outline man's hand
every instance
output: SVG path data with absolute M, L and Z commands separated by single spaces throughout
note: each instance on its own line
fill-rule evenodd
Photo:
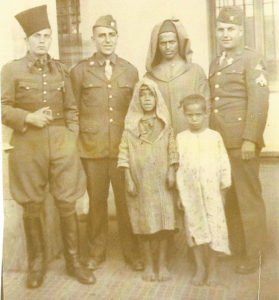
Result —
M 169 168 L 167 176 L 167 185 L 169 189 L 171 189 L 175 187 L 176 178 L 175 173 L 175 168 L 172 164 Z
M 242 159 L 244 160 L 248 160 L 254 158 L 256 155 L 256 144 L 253 142 L 246 140 L 245 140 L 242 145 L 241 150 Z
M 53 117 L 47 114 L 47 112 L 49 109 L 49 107 L 44 107 L 38 110 L 33 113 L 30 113 L 26 116 L 25 121 L 28 124 L 41 128 L 45 127 L 52 119 L 53 121 Z

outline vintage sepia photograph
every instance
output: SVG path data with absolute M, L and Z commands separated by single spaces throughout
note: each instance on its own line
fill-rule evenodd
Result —
M 2 179 L 1 234 L 2 271 L 1 276 L 1 299 L 48 300 L 88 299 L 99 300 L 279 300 L 279 84 L 279 1 L 273 0 L 2 0 L 0 4 L 1 68 Z

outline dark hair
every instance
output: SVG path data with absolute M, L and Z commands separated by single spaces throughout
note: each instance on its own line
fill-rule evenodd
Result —
M 206 107 L 206 102 L 204 97 L 199 94 L 193 94 L 183 98 L 180 102 L 180 108 L 182 105 L 184 113 L 187 111 L 187 108 L 189 105 L 196 104 L 200 105 L 203 111 L 206 112 L 207 108 Z

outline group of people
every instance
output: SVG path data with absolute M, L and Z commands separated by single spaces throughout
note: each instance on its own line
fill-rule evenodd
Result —
M 135 67 L 115 54 L 118 35 L 117 23 L 111 15 L 101 17 L 94 23 L 92 39 L 97 49 L 93 56 L 80 62 L 69 71 L 61 62 L 50 57 L 48 51 L 51 41 L 51 29 L 48 19 L 46 6 L 39 6 L 20 13 L 16 17 L 25 32 L 28 49 L 26 56 L 6 64 L 2 70 L 2 122 L 14 130 L 11 143 L 14 147 L 9 156 L 11 193 L 14 199 L 22 206 L 29 264 L 27 286 L 34 289 L 42 284 L 46 269 L 41 213 L 47 184 L 59 211 L 67 273 L 82 283 L 93 284 L 96 280 L 93 272 L 106 259 L 108 216 L 107 200 L 110 182 L 113 189 L 116 208 L 120 243 L 125 261 L 136 271 L 143 271 L 143 279 L 165 281 L 171 277 L 168 267 L 168 251 L 172 244 L 174 233 L 184 227 L 188 244 L 193 250 L 196 266 L 193 284 L 213 283 L 217 256 L 235 254 L 242 257 L 235 271 L 244 274 L 256 271 L 262 250 L 265 234 L 265 208 L 259 180 L 259 154 L 264 145 L 263 136 L 268 110 L 268 91 L 265 65 L 260 55 L 243 45 L 243 11 L 237 7 L 222 7 L 217 19 L 216 34 L 221 54 L 211 63 L 208 80 L 200 66 L 191 62 L 192 51 L 189 39 L 181 22 L 175 19 L 164 20 L 152 30 L 146 65 L 147 72 L 140 81 Z M 84 195 L 87 188 L 89 199 L 89 210 L 87 224 L 89 255 L 85 264 L 79 261 L 77 222 L 75 216 L 75 202 Z

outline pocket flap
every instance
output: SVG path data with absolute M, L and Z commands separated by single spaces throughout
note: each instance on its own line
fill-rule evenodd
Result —
M 231 112 L 226 114 L 225 117 L 225 121 L 228 122 L 240 122 L 245 120 L 246 118 L 246 111 L 234 111 L 236 112 Z
M 242 66 L 232 66 L 228 68 L 223 71 L 227 74 L 243 74 L 244 72 L 244 70 Z
M 52 89 L 55 89 L 60 90 L 64 89 L 65 83 L 64 85 L 64 81 L 57 81 L 59 82 L 49 83 L 49 87 Z
M 92 81 L 90 82 L 83 82 L 82 84 L 83 88 L 101 88 L 102 86 L 101 84 L 97 82 Z
M 132 82 L 131 82 L 127 79 L 129 78 L 119 78 L 118 81 L 117 86 L 120 87 L 127 88 L 131 88 L 132 90 L 133 86 Z
M 18 87 L 21 88 L 23 88 L 27 90 L 35 88 L 39 88 L 39 84 L 35 82 L 25 81 L 19 81 L 18 83 Z

